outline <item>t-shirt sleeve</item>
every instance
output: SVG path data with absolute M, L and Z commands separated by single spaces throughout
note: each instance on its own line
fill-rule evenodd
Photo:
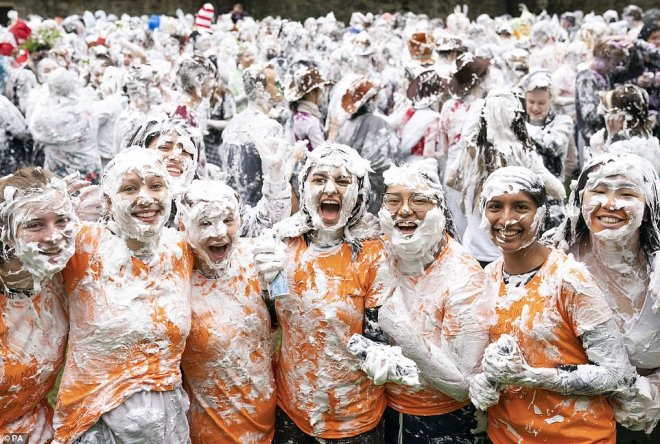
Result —
M 358 271 L 360 277 L 363 277 L 361 284 L 365 292 L 365 308 L 371 308 L 381 306 L 392 291 L 392 277 L 382 241 L 378 241 L 371 244 L 368 249 L 365 248 L 365 259 L 362 265 Z
M 586 269 L 575 268 L 567 271 L 562 282 L 561 291 L 560 310 L 578 338 L 590 330 L 612 318 L 612 312 L 603 294 L 596 284 L 593 278 Z
M 81 228 L 76 237 L 76 250 L 74 254 L 68 262 L 62 273 L 67 293 L 70 295 L 77 285 L 84 276 L 89 266 L 91 257 L 93 253 L 97 248 L 104 228 L 100 224 L 83 223 Z

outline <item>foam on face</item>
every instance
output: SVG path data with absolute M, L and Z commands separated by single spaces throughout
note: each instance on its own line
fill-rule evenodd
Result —
M 544 186 L 541 178 L 536 174 L 527 168 L 514 166 L 509 166 L 497 170 L 490 175 L 484 184 L 480 199 L 481 219 L 480 228 L 488 234 L 494 242 L 500 248 L 497 241 L 501 241 L 497 234 L 493 234 L 492 226 L 486 215 L 486 209 L 487 205 L 493 198 L 507 194 L 516 194 L 521 192 L 525 192 L 531 194 L 536 194 L 540 193 Z M 537 239 L 547 210 L 546 206 L 542 205 L 536 210 L 531 228 L 534 234 L 531 239 L 520 247 L 520 249 L 526 248 Z M 509 227 L 521 221 L 525 216 L 518 219 L 506 220 L 504 224 L 499 230 L 499 234 L 504 231 Z
M 6 249 L 3 254 L 5 260 L 12 252 L 21 262 L 24 270 L 28 272 L 34 281 L 34 290 L 41 291 L 41 281 L 49 278 L 62 270 L 75 251 L 75 238 L 80 228 L 79 221 L 76 215 L 64 181 L 53 178 L 44 189 L 19 190 L 13 187 L 6 187 L 4 193 L 4 201 L 0 206 L 0 219 L 7 221 L 7 225 L 0 228 L 0 238 Z M 33 220 L 42 218 L 49 213 L 53 213 L 59 218 L 66 222 L 63 226 L 55 227 L 49 237 L 43 240 L 47 245 L 41 247 L 38 242 L 28 242 L 20 232 Z M 56 256 L 50 256 L 46 254 L 59 251 Z
M 229 217 L 236 219 L 236 224 L 240 226 L 239 203 L 235 192 L 232 188 L 220 181 L 195 180 L 187 189 L 181 200 L 178 214 L 185 227 L 185 236 L 198 258 L 211 270 L 218 272 L 226 268 L 227 259 L 219 263 L 212 261 L 204 249 L 208 240 L 212 238 L 222 239 L 227 236 L 227 226 L 224 221 Z M 226 258 L 231 256 L 234 245 L 235 237 L 231 243 L 231 250 L 227 252 Z M 237 229 L 235 236 L 236 238 L 241 229 Z
M 118 231 L 116 234 L 125 239 L 131 239 L 155 246 L 162 230 L 169 218 L 171 207 L 171 193 L 170 176 L 165 166 L 156 152 L 138 147 L 130 147 L 116 155 L 111 162 L 107 165 L 103 175 L 101 186 L 103 194 L 110 199 L 112 218 Z M 160 199 L 153 198 L 141 187 L 140 191 L 136 198 L 132 200 L 122 199 L 119 194 L 124 177 L 130 173 L 135 173 L 144 184 L 147 176 L 154 176 L 164 179 L 167 185 L 167 193 Z M 158 221 L 154 224 L 147 224 L 132 216 L 133 209 L 138 206 L 144 207 L 155 205 L 161 209 Z
M 594 233 L 592 229 L 591 217 L 594 211 L 609 204 L 607 196 L 602 194 L 593 194 L 588 201 L 584 201 L 584 192 L 595 190 L 599 185 L 613 191 L 626 188 L 635 190 L 647 197 L 646 182 L 641 172 L 628 162 L 608 162 L 589 174 L 587 183 L 581 192 L 582 208 L 582 215 L 593 236 L 602 240 L 621 240 L 627 238 L 636 232 L 641 225 L 645 209 L 645 200 L 633 197 L 627 197 L 623 196 L 614 200 L 609 208 L 613 210 L 624 210 L 628 217 L 628 223 L 624 226 L 613 230 L 609 229 Z
M 179 176 L 171 176 L 170 180 L 174 188 L 173 195 L 181 192 L 182 188 L 191 183 L 194 177 L 197 163 L 198 151 L 190 136 L 179 130 L 172 128 L 172 129 L 163 131 L 156 142 L 156 150 L 161 145 L 173 146 L 172 151 L 166 154 L 163 160 L 169 173 L 173 168 Z M 184 155 L 184 153 L 190 154 L 190 156 Z M 182 170 L 178 172 L 179 166 Z
M 356 207 L 361 191 L 357 178 L 365 178 L 365 184 L 367 175 L 371 169 L 368 161 L 364 159 L 353 149 L 344 145 L 331 143 L 327 143 L 313 150 L 308 157 L 307 161 L 300 175 L 301 183 L 301 210 L 310 216 L 312 225 L 320 237 L 328 237 L 328 241 L 339 239 L 343 236 L 343 230 L 353 215 L 360 212 Z M 339 221 L 330 227 L 325 226 L 319 213 L 319 199 L 321 194 L 334 192 L 334 186 L 333 173 L 352 177 L 351 183 L 347 188 L 342 199 Z M 322 185 L 316 185 L 305 180 L 315 172 L 323 172 L 329 176 L 326 183 Z M 367 206 L 363 198 L 362 207 L 362 214 Z

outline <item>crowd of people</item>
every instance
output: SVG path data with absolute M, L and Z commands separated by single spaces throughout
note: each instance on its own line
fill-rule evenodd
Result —
M 0 437 L 26 432 L 36 444 L 194 443 L 288 444 L 575 443 L 656 442 L 660 441 L 660 251 L 660 10 L 627 5 L 623 12 L 532 14 L 523 5 L 519 17 L 481 15 L 472 21 L 463 7 L 440 19 L 412 13 L 353 14 L 347 26 L 331 14 L 298 22 L 271 16 L 255 21 L 240 5 L 220 16 L 208 2 L 195 14 L 119 16 L 99 11 L 53 19 L 9 13 L 10 24 L 0 29 Z

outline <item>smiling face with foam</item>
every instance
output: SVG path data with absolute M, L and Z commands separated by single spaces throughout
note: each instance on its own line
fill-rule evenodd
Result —
M 646 203 L 644 192 L 644 186 L 639 176 L 632 171 L 625 171 L 619 166 L 612 163 L 608 163 L 591 172 L 583 191 L 581 213 L 587 226 L 593 235 L 600 238 L 617 239 L 624 239 L 638 232 L 643 220 Z
M 227 260 L 231 256 L 232 248 L 240 230 L 239 202 L 237 194 L 232 188 L 220 181 L 195 180 L 187 189 L 181 199 L 179 207 L 179 217 L 184 226 L 186 239 L 193 249 L 198 260 L 197 262 L 205 273 L 216 274 L 226 268 Z
M 10 263 L 10 276 L 4 276 L 7 282 L 26 282 L 31 278 L 34 284 L 35 289 L 39 290 L 41 281 L 61 271 L 75 251 L 75 237 L 79 229 L 79 221 L 75 214 L 73 204 L 69 196 L 64 182 L 52 177 L 43 187 L 23 189 L 8 186 L 4 188 L 3 202 L 0 206 L 0 218 L 3 222 L 0 236 L 3 246 L 3 255 L 6 262 Z
M 171 193 L 168 171 L 156 152 L 136 147 L 132 147 L 117 154 L 105 169 L 101 185 L 104 195 L 109 198 L 112 218 L 121 237 L 145 243 L 154 240 L 159 236 L 169 217 L 171 209 Z
M 546 196 L 543 182 L 539 176 L 530 170 L 522 167 L 505 167 L 497 170 L 488 177 L 484 185 L 480 201 L 482 220 L 480 227 L 487 232 L 497 247 L 504 252 L 512 252 L 527 248 L 538 238 L 546 213 Z

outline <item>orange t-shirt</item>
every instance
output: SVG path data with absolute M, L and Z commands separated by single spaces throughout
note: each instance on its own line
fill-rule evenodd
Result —
M 406 277 L 410 292 L 416 297 L 406 298 L 405 302 L 416 330 L 427 340 L 439 347 L 444 338 L 481 333 L 485 334 L 488 330 L 489 307 L 486 300 L 482 295 L 485 279 L 483 271 L 476 260 L 464 252 L 462 246 L 446 235 L 446 245 L 438 257 L 421 275 Z M 442 415 L 466 406 L 470 401 L 458 401 L 438 390 L 428 383 L 422 377 L 420 387 L 413 387 L 391 383 L 386 384 L 386 393 L 389 406 L 399 412 L 411 415 L 422 416 Z M 474 356 L 475 364 L 480 361 L 481 356 Z
M 65 292 L 61 276 L 57 274 L 45 285 L 41 292 L 29 298 L 13 299 L 0 294 L 0 435 L 11 433 L 31 433 L 44 409 L 48 410 L 47 415 L 49 421 L 53 418 L 45 399 L 46 395 L 53 387 L 59 370 L 63 363 L 68 329 L 68 318 L 64 296 Z
M 278 404 L 304 433 L 327 439 L 351 437 L 369 431 L 377 425 L 386 406 L 383 386 L 375 386 L 360 368 L 360 360 L 349 353 L 346 346 L 354 333 L 362 333 L 365 308 L 380 306 L 390 286 L 386 284 L 389 275 L 382 242 L 378 240 L 363 241 L 361 251 L 355 261 L 351 259 L 351 250 L 347 242 L 328 250 L 321 250 L 313 245 L 307 246 L 302 236 L 289 240 L 288 278 L 291 296 L 276 301 L 276 307 L 282 332 L 281 352 L 276 371 Z
M 230 266 L 219 279 L 209 279 L 197 272 L 193 273 L 192 290 L 192 325 L 182 360 L 185 385 L 191 400 L 189 415 L 192 444 L 218 443 L 235 443 L 270 444 L 274 435 L 276 398 L 274 377 L 272 365 L 273 344 L 271 338 L 270 315 L 260 293 L 260 287 L 248 239 L 239 239 L 229 259 Z
M 158 249 L 148 263 L 132 256 L 124 241 L 101 225 L 91 224 L 83 226 L 77 238 L 76 252 L 63 272 L 69 297 L 70 331 L 66 362 L 58 395 L 55 416 L 56 442 L 71 443 L 96 422 L 102 414 L 112 410 L 134 394 L 141 391 L 169 391 L 181 385 L 180 361 L 190 327 L 190 286 L 193 258 L 188 246 L 174 230 L 164 229 Z
M 491 329 L 491 340 L 496 342 L 502 333 L 515 337 L 530 367 L 555 368 L 560 364 L 575 365 L 589 364 L 579 336 L 610 319 L 612 315 L 603 295 L 584 266 L 576 262 L 573 258 L 553 249 L 545 263 L 532 279 L 522 288 L 507 288 L 502 279 L 502 259 L 488 266 L 486 272 L 490 279 L 489 289 L 497 294 L 496 308 L 497 322 Z M 615 423 L 612 410 L 605 396 L 564 395 L 552 391 L 508 385 L 501 394 L 499 403 L 488 410 L 488 435 L 493 443 L 615 443 Z

